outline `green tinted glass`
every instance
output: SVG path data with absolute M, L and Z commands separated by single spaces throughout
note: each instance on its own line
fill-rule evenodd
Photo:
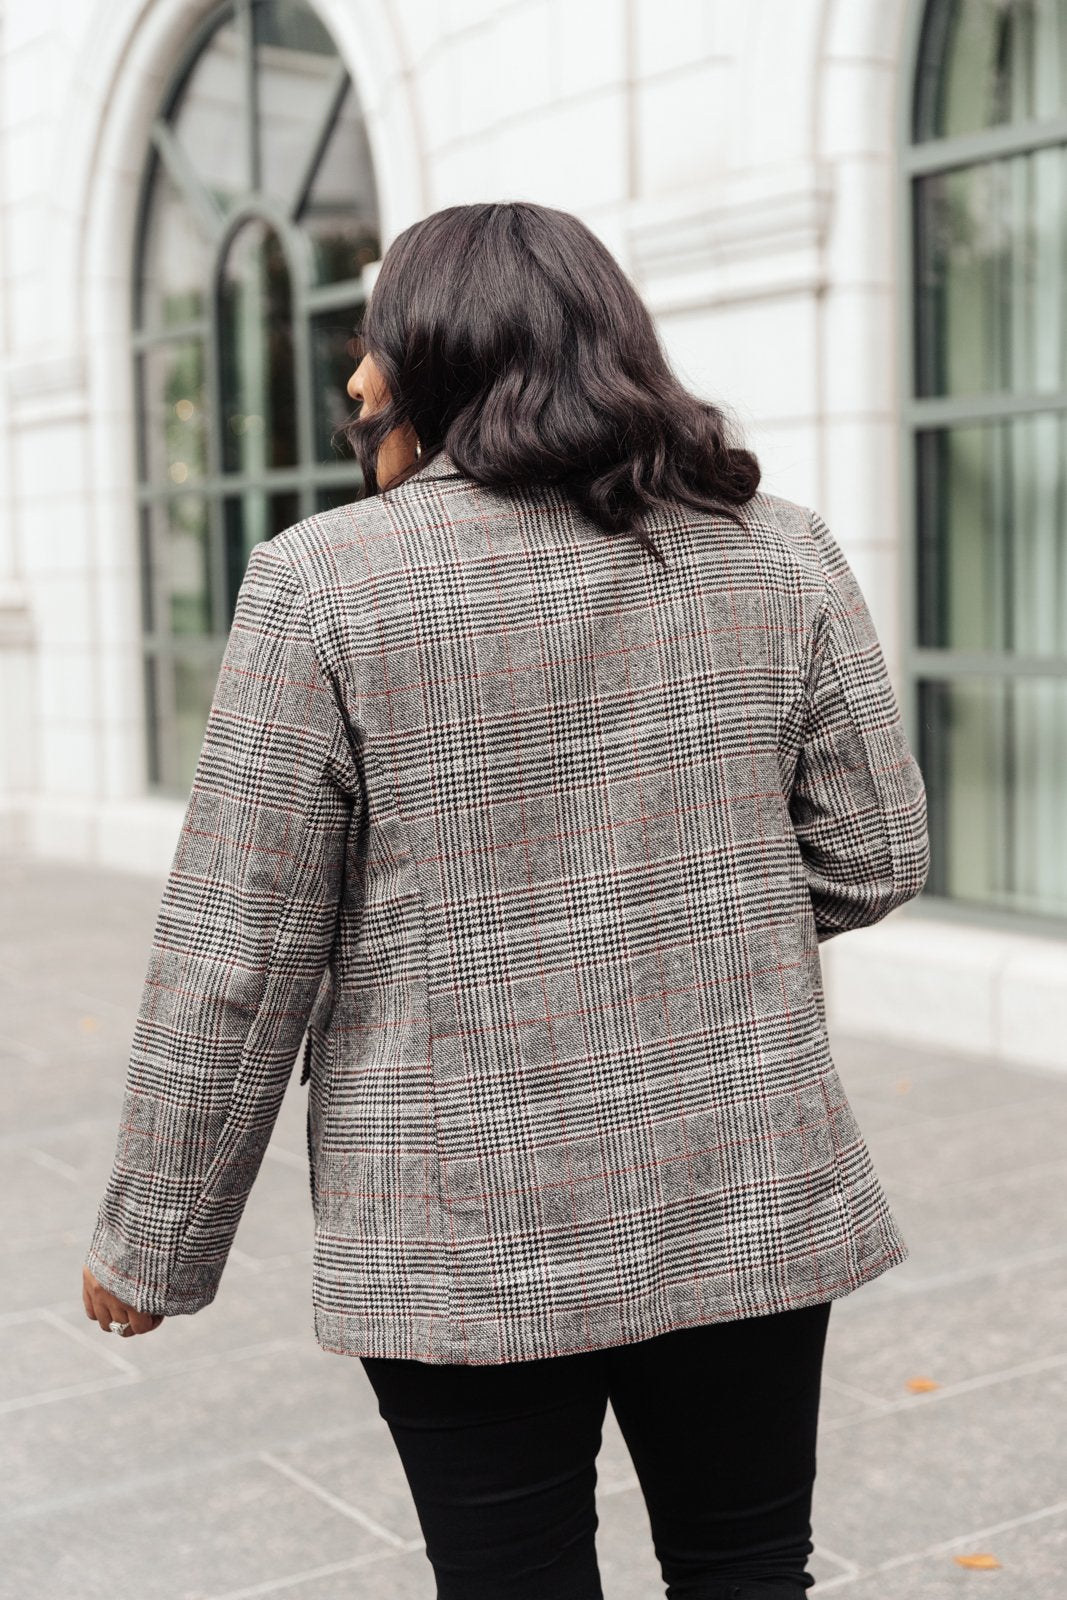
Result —
M 922 647 L 1067 657 L 1067 463 L 1067 419 L 1058 412 L 924 431 L 917 434 L 917 482 L 920 511 L 918 579 L 918 641 Z
M 1040 916 L 1067 917 L 1067 853 L 1063 846 L 1063 797 L 1067 790 L 1067 679 L 1011 679 L 983 678 L 929 681 L 921 685 L 919 761 L 927 780 L 932 856 L 929 891 L 955 900 Z
M 183 192 L 173 180 L 157 155 L 153 155 L 150 191 L 138 285 L 140 322 L 149 327 L 172 327 L 204 317 L 213 262 L 213 242 Z
M 380 256 L 377 194 L 362 108 L 330 33 L 309 0 L 225 0 L 204 15 L 161 95 L 142 180 L 134 282 L 142 623 L 146 641 L 145 688 L 150 782 L 181 794 L 188 789 L 237 594 L 251 548 L 325 505 L 356 498 L 361 476 L 336 429 L 354 409 L 345 391 L 353 363 L 344 348 L 363 312 L 362 266 Z
M 264 490 L 253 487 L 240 496 L 227 497 L 224 503 L 224 536 L 228 615 L 227 627 L 232 619 L 238 591 L 253 546 L 276 535 L 300 520 L 300 502 L 298 494 L 291 492 L 269 494 Z
M 1051 392 L 1067 386 L 1067 229 L 1067 149 L 1054 145 L 1021 155 L 920 177 L 915 181 L 916 277 L 915 367 L 917 395 Z
M 294 197 L 305 174 L 334 93 L 338 76 L 338 57 L 331 39 L 320 21 L 306 5 L 276 0 L 253 5 L 256 117 L 259 183 L 263 193 L 285 203 Z
M 332 131 L 299 214 L 299 220 L 311 240 L 315 279 L 318 284 L 359 280 L 364 265 L 377 260 L 381 254 L 376 187 L 366 127 L 353 87 L 349 85 Z
M 169 113 L 168 119 L 174 138 L 192 173 L 222 210 L 247 191 L 251 183 L 247 107 L 246 33 L 232 7 L 225 8 L 184 79 Z
M 219 334 L 222 458 L 223 470 L 259 475 L 269 468 L 292 466 L 298 460 L 298 445 L 293 337 L 292 291 L 288 261 L 277 233 L 257 218 L 239 230 L 225 259 L 219 296 Z
M 154 556 L 159 578 L 157 593 L 161 616 L 171 635 L 210 635 L 213 630 L 213 589 L 207 501 L 201 496 L 181 496 L 162 503 L 154 510 L 156 533 Z
M 361 317 L 361 307 L 354 306 L 319 314 L 312 319 L 311 330 L 312 354 L 312 385 L 314 405 L 316 459 L 323 463 L 353 459 L 352 452 L 339 429 L 358 412 L 358 406 L 347 393 L 347 385 L 357 364 L 347 350 Z
M 914 138 L 919 141 L 968 133 L 1016 122 L 1055 118 L 1067 110 L 1067 7 L 1056 0 L 935 0 L 927 6 L 923 24 L 913 104 Z
M 201 479 L 207 470 L 208 436 L 208 402 L 203 341 L 198 339 L 155 344 L 144 351 L 138 361 L 141 418 L 142 474 L 151 484 L 180 489 Z

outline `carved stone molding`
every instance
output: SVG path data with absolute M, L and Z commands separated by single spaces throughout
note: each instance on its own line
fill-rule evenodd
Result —
M 825 285 L 824 245 L 834 193 L 831 169 L 823 163 L 805 162 L 734 174 L 706 187 L 634 202 L 624 223 L 632 273 L 652 311 L 660 313 L 693 309 L 761 296 L 817 290 Z
M 0 580 L 0 650 L 13 649 L 29 649 L 34 643 L 33 617 L 27 596 L 22 584 Z
M 4 374 L 10 422 L 16 425 L 22 422 L 33 424 L 50 420 L 70 420 L 85 417 L 88 407 L 84 358 L 77 352 L 73 351 L 60 355 L 52 355 L 31 359 L 16 358 L 7 362 Z

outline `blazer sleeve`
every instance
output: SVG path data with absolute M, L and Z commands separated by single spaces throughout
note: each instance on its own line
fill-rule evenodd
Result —
M 265 541 L 253 547 L 241 585 L 183 821 L 157 918 L 133 1038 L 114 1157 L 85 1261 L 100 1282 L 137 1310 L 166 1315 L 194 1312 L 213 1300 L 246 1200 L 266 1149 L 334 941 L 343 882 L 347 835 L 360 790 L 355 755 L 331 672 L 320 664 L 300 583 L 286 558 Z
M 900 711 L 874 625 L 855 575 L 824 520 L 812 511 L 811 531 L 820 559 L 826 589 L 815 620 L 803 695 L 803 729 L 789 806 L 809 888 L 819 944 L 843 932 L 874 923 L 922 891 L 930 866 L 925 785 L 903 729 Z

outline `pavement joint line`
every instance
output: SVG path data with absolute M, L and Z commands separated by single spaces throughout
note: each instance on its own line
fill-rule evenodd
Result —
M 962 1545 L 983 1543 L 994 1536 L 1050 1517 L 1067 1513 L 1067 1499 L 1028 1513 L 958 1535 L 916 1551 L 895 1557 L 874 1567 L 859 1569 L 855 1576 L 839 1576 L 819 1583 L 812 1591 L 813 1596 L 859 1581 L 878 1576 L 936 1555 L 948 1553 Z
M 826 1546 L 813 1539 L 813 1554 L 823 1560 L 829 1560 L 845 1570 L 835 1576 L 834 1581 L 841 1583 L 849 1581 L 860 1574 L 860 1569 L 857 1563 L 851 1559 L 837 1554 Z M 820 1584 L 819 1587 L 826 1587 L 826 1584 Z
M 252 1445 L 243 1450 L 199 1455 L 194 1466 L 184 1460 L 164 1469 L 143 1468 L 121 1479 L 116 1473 L 94 1479 L 91 1486 L 37 1499 L 0 1512 L 0 1526 L 22 1521 L 47 1519 L 126 1501 L 133 1497 L 141 1499 L 150 1491 L 165 1490 L 171 1485 L 197 1483 L 216 1474 L 224 1476 L 245 1465 L 257 1463 L 263 1446 Z M 300 1436 L 298 1444 L 314 1447 L 347 1446 L 380 1430 L 380 1420 L 376 1413 L 373 1419 L 356 1420 L 340 1428 L 336 1426 Z M 291 1437 L 279 1441 L 278 1448 L 288 1448 L 294 1443 Z
M 273 1142 L 268 1144 L 264 1153 L 266 1157 L 286 1166 L 305 1171 L 309 1163 L 306 1153 L 299 1155 L 281 1145 L 275 1146 Z
M 0 1312 L 0 1328 L 7 1326 L 13 1326 L 23 1322 L 29 1322 L 38 1318 L 42 1311 L 55 1312 L 60 1315 L 65 1311 L 69 1311 L 70 1303 L 69 1299 L 55 1301 L 51 1304 L 17 1309 L 4 1312 Z
M 71 1323 L 61 1315 L 48 1310 L 41 1310 L 38 1320 L 55 1329 L 78 1345 L 92 1350 L 95 1355 L 100 1356 L 122 1372 L 140 1375 L 142 1370 L 133 1362 L 123 1355 L 114 1336 L 100 1340 L 100 1325 L 94 1321 L 92 1325 L 98 1335 L 94 1339 L 87 1325 L 78 1326 Z M 85 1317 L 84 1324 L 88 1324 L 89 1319 Z
M 1061 1107 L 1067 1099 L 1067 1080 L 1059 1092 L 1033 1096 L 1029 1099 L 1013 1100 L 990 1106 L 973 1107 L 953 1112 L 929 1113 L 920 1113 L 922 1123 L 945 1123 L 955 1125 L 979 1123 L 985 1118 L 999 1118 L 1006 1113 L 1040 1111 L 1042 1107 Z M 903 1126 L 884 1129 L 879 1137 L 880 1142 L 886 1143 L 895 1138 L 913 1138 L 915 1129 Z
M 387 1549 L 297 1572 L 278 1579 L 266 1580 L 258 1584 L 203 1596 L 200 1600 L 256 1600 L 256 1597 L 280 1592 L 306 1582 L 342 1573 L 355 1571 L 381 1563 L 395 1561 L 397 1557 L 397 1552 Z
M 294 1336 L 280 1338 L 237 1347 L 205 1356 L 192 1357 L 169 1364 L 165 1370 L 152 1376 L 169 1376 L 209 1369 L 229 1362 L 253 1358 L 259 1355 L 304 1348 L 305 1340 Z
M 173 1363 L 158 1371 L 148 1372 L 131 1364 L 131 1374 L 86 1381 L 52 1390 L 39 1391 L 0 1402 L 0 1415 L 116 1387 L 142 1383 L 183 1373 L 215 1368 L 229 1361 L 243 1359 L 263 1353 L 289 1348 L 303 1348 L 305 1340 L 293 1337 L 242 1347 L 204 1357 L 199 1357 Z
M 50 1052 L 34 1046 L 26 1046 L 22 1042 L 4 1034 L 0 1034 L 0 1050 L 7 1050 L 19 1056 L 27 1063 L 40 1065 L 48 1063 Z
M 870 1406 L 880 1407 L 886 1403 L 884 1397 L 834 1377 L 827 1371 L 823 1377 L 823 1387 L 831 1388 L 846 1396 L 857 1399 Z
M 937 1274 L 923 1276 L 912 1274 L 900 1281 L 900 1276 L 887 1283 L 883 1293 L 896 1296 L 920 1294 L 971 1282 L 975 1279 L 1009 1273 L 1023 1267 L 1044 1265 L 1067 1258 L 1067 1246 L 1050 1246 L 1043 1250 L 1021 1255 L 996 1258 L 992 1261 Z
M 236 1245 L 231 1245 L 229 1253 L 229 1259 L 243 1268 L 255 1274 L 261 1273 L 263 1269 L 260 1259 L 246 1252 Z
M 919 1186 L 904 1180 L 895 1179 L 891 1180 L 887 1177 L 883 1181 L 886 1190 L 892 1200 L 900 1198 L 913 1200 L 917 1203 L 927 1200 L 929 1196 L 922 1191 Z M 876 1162 L 878 1158 L 876 1146 L 874 1140 L 868 1139 L 868 1143 Z
M 142 1373 L 135 1371 L 129 1374 L 106 1377 L 52 1390 L 39 1391 L 27 1396 L 20 1396 L 0 1402 L 0 1415 L 8 1415 L 21 1410 L 33 1409 L 42 1405 L 111 1389 L 138 1385 L 144 1381 Z
M 423 1547 L 424 1541 L 420 1539 L 414 1542 L 395 1532 L 332 1492 L 298 1469 L 268 1451 L 258 1451 L 256 1457 L 274 1470 L 315 1496 L 333 1509 L 357 1523 L 374 1536 L 381 1539 L 397 1550 L 405 1551 Z
M 889 1035 L 868 1037 L 841 1033 L 836 1034 L 838 1041 L 844 1040 L 843 1057 L 858 1051 L 865 1055 L 868 1047 L 903 1050 L 914 1065 L 914 1071 L 923 1074 L 932 1082 L 949 1083 L 960 1080 L 965 1081 L 977 1071 L 989 1071 L 1010 1076 L 1038 1077 L 1053 1083 L 1065 1084 L 1064 1068 L 1044 1060 L 1026 1061 L 991 1051 L 972 1051 L 965 1054 L 941 1045 L 935 1049 L 905 1040 L 896 1041 Z M 869 1083 L 880 1089 L 890 1088 L 901 1076 L 901 1068 L 895 1064 L 882 1066 L 868 1062 L 855 1061 L 848 1069 L 856 1079 L 865 1074 Z
M 1067 1351 L 1055 1355 L 1043 1357 L 1019 1365 L 947 1384 L 934 1391 L 878 1402 L 872 1413 L 880 1416 L 923 1408 L 943 1400 L 955 1398 L 959 1395 L 995 1386 L 1016 1379 L 1067 1365 Z M 869 1414 L 830 1420 L 824 1425 L 827 1432 L 872 1419 Z
M 980 1177 L 951 1180 L 943 1184 L 931 1185 L 917 1184 L 909 1181 L 901 1182 L 886 1176 L 886 1188 L 914 1199 L 923 1201 L 974 1190 L 982 1191 L 996 1187 L 1000 1183 L 1018 1178 L 1056 1172 L 1067 1166 L 1067 1157 L 1021 1166 L 1007 1167 L 999 1171 L 985 1174 Z
M 313 1258 L 313 1247 L 309 1246 L 303 1249 L 269 1256 L 256 1256 L 240 1251 L 243 1266 L 255 1262 L 255 1267 L 251 1269 L 257 1274 L 264 1274 L 290 1265 L 310 1262 Z M 239 1259 L 234 1254 L 235 1247 L 231 1247 L 230 1258 Z
M 82 1239 L 82 1230 L 76 1231 L 69 1228 L 19 1239 L 0 1241 L 0 1257 L 26 1254 L 55 1246 L 74 1244 Z M 10 1314 L 0 1314 L 0 1326 L 4 1321 L 4 1316 Z
M 77 1168 L 59 1158 L 52 1155 L 36 1146 L 27 1146 L 26 1152 L 37 1164 L 75 1183 L 81 1183 L 82 1175 Z

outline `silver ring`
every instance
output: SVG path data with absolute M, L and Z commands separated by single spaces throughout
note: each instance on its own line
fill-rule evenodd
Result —
M 121 1336 L 125 1335 L 130 1326 L 130 1322 L 120 1322 L 116 1320 L 112 1320 L 109 1325 L 109 1331 L 117 1333 Z

